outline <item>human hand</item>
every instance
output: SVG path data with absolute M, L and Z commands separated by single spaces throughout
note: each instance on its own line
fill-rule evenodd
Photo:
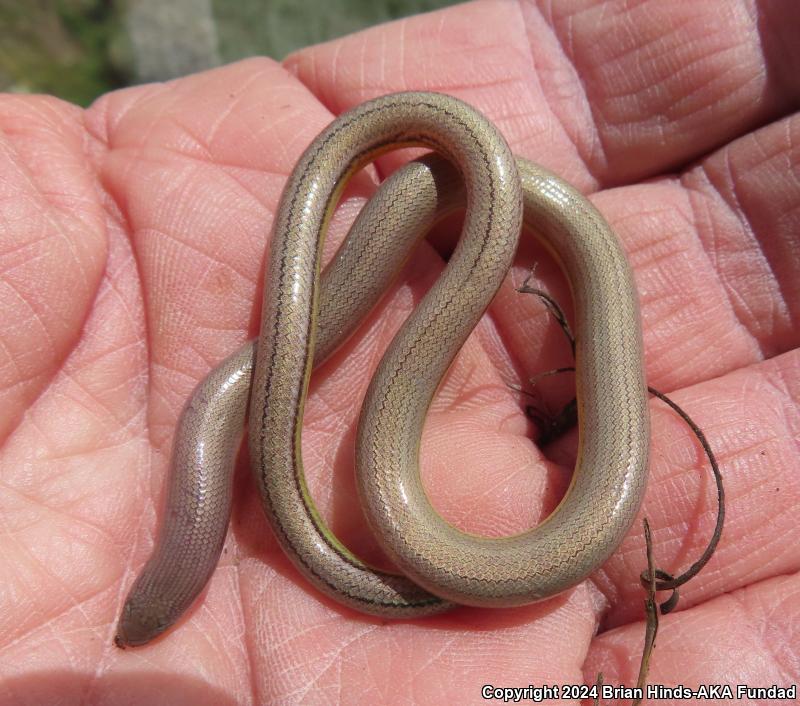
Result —
M 719 17 L 719 6 L 670 2 L 626 8 L 609 3 L 558 4 L 555 10 L 490 2 L 465 5 L 387 25 L 294 55 L 281 66 L 256 59 L 166 84 L 129 89 L 106 96 L 85 112 L 50 98 L 5 96 L 0 103 L 3 144 L 0 187 L 4 364 L 0 381 L 3 581 L 0 595 L 1 703 L 162 703 L 480 702 L 481 686 L 590 683 L 600 669 L 608 682 L 634 684 L 641 647 L 644 552 L 639 522 L 602 572 L 563 596 L 526 608 L 498 611 L 463 608 L 443 617 L 388 624 L 341 609 L 309 588 L 276 548 L 244 466 L 239 472 L 232 529 L 212 585 L 184 621 L 153 645 L 123 653 L 112 646 L 115 621 L 126 592 L 151 547 L 174 426 L 185 398 L 213 364 L 254 334 L 265 241 L 283 182 L 303 148 L 334 115 L 377 94 L 409 89 L 440 90 L 465 99 L 497 123 L 517 153 L 547 166 L 589 194 L 617 231 L 632 260 L 641 296 L 649 384 L 670 393 L 703 427 L 721 463 L 728 493 L 728 518 L 720 549 L 702 574 L 684 589 L 679 612 L 663 619 L 650 674 L 652 683 L 785 683 L 799 655 L 791 639 L 798 621 L 797 437 L 800 366 L 794 320 L 800 313 L 797 151 L 797 22 L 767 3 L 751 16 L 740 9 Z M 566 487 L 574 437 L 541 454 L 510 384 L 565 363 L 566 345 L 539 301 L 516 293 L 510 280 L 453 368 L 429 419 L 421 458 L 434 505 L 462 530 L 495 535 L 520 531 L 546 516 Z M 442 267 L 436 248 L 423 246 L 390 296 L 345 349 L 316 376 L 306 417 L 305 458 L 312 492 L 337 534 L 368 559 L 376 554 L 356 507 L 351 448 L 359 405 L 373 368 L 394 330 Z M 701 551 L 714 522 L 713 486 L 697 442 L 673 415 L 654 402 L 651 482 L 642 512 L 654 527 L 657 564 L 668 570 L 683 568 Z M 538 275 L 563 301 L 567 294 L 554 266 L 525 238 L 513 284 L 539 259 Z M 357 180 L 334 225 L 330 251 L 373 186 L 367 176 Z

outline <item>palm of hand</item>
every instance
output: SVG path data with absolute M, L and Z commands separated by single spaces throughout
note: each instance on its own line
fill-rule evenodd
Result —
M 651 682 L 785 682 L 799 657 L 789 638 L 798 626 L 796 512 L 800 490 L 796 472 L 800 370 L 794 321 L 800 313 L 799 264 L 796 89 L 768 58 L 789 38 L 790 21 L 761 12 L 758 43 L 750 16 L 702 17 L 702 7 L 645 6 L 616 21 L 596 6 L 566 18 L 501 3 L 478 3 L 404 21 L 302 52 L 286 61 L 296 78 L 269 61 L 249 61 L 165 85 L 136 88 L 107 96 L 85 112 L 48 98 L 7 96 L 0 101 L 3 339 L 0 472 L 2 480 L 1 703 L 112 702 L 122 692 L 133 702 L 221 703 L 480 700 L 480 686 L 590 682 L 601 668 L 607 680 L 634 683 L 643 630 L 637 577 L 644 560 L 639 524 L 595 579 L 552 601 L 515 611 L 460 610 L 437 619 L 385 625 L 339 609 L 309 589 L 275 548 L 246 473 L 239 474 L 233 524 L 220 567 L 202 601 L 169 636 L 140 651 L 119 652 L 110 643 L 121 600 L 150 548 L 173 427 L 185 397 L 210 367 L 252 334 L 265 235 L 286 176 L 303 147 L 331 119 L 321 102 L 337 113 L 373 95 L 410 88 L 452 91 L 494 119 L 518 153 L 542 163 L 589 192 L 622 238 L 634 264 L 641 295 L 649 382 L 673 395 L 703 426 L 721 461 L 729 495 L 727 532 L 712 564 L 684 590 L 683 611 L 663 621 Z M 453 522 L 476 533 L 508 534 L 535 523 L 564 488 L 564 469 L 539 455 L 509 383 L 563 362 L 564 348 L 546 349 L 559 336 L 540 305 L 507 286 L 450 374 L 429 420 L 422 462 L 434 504 Z M 303 446 L 313 492 L 338 533 L 365 556 L 374 549 L 363 535 L 350 473 L 353 428 L 370 370 L 397 325 L 441 267 L 436 252 L 424 245 L 404 280 L 340 355 L 316 377 Z M 651 481 L 643 512 L 656 530 L 656 557 L 667 570 L 687 565 L 714 525 L 711 486 L 698 447 L 680 422 L 654 403 Z M 335 242 L 372 185 L 362 177 L 333 229 Z M 726 24 L 711 37 L 690 37 L 686 26 L 713 22 Z M 527 243 L 520 254 L 525 264 L 541 256 Z M 570 444 L 554 450 L 568 467 Z M 538 278 L 559 281 L 546 265 Z M 679 175 L 648 179 L 676 167 Z

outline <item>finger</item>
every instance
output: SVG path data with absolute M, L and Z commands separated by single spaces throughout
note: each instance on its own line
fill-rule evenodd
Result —
M 34 399 L 44 390 L 78 340 L 105 266 L 106 250 L 103 215 L 89 168 L 79 110 L 52 98 L 4 96 L 0 100 L 0 278 L 0 309 L 3 313 L 3 327 L 0 336 L 0 439 L 5 439 Z
M 800 570 L 800 531 L 795 515 L 800 504 L 800 479 L 796 471 L 800 461 L 795 434 L 800 425 L 800 353 L 795 351 L 670 395 L 692 417 L 705 434 L 719 462 L 725 489 L 726 518 L 722 538 L 714 555 L 701 573 L 681 588 L 678 611 L 756 582 Z M 712 536 L 717 512 L 716 490 L 708 461 L 695 437 L 682 421 L 660 403 L 652 402 L 651 478 L 639 519 L 619 549 L 595 579 L 610 602 L 605 621 L 611 627 L 639 618 L 644 594 L 637 577 L 646 566 L 641 518 L 646 516 L 653 530 L 655 565 L 675 575 L 687 569 L 699 557 Z
M 737 685 L 746 684 L 755 687 L 790 686 L 796 681 L 791 666 L 800 658 L 796 636 L 800 619 L 798 593 L 800 589 L 800 579 L 796 574 L 762 581 L 681 613 L 662 617 L 648 680 L 650 684 L 674 687 L 680 684 L 695 690 L 702 685 L 731 685 L 733 699 L 748 702 L 747 695 L 737 693 Z M 638 622 L 602 634 L 595 639 L 584 669 L 585 683 L 593 683 L 599 670 L 607 683 L 632 685 L 636 683 L 639 664 L 635 655 L 640 654 L 644 631 L 643 623 Z M 688 697 L 679 695 L 675 702 Z M 661 700 L 657 697 L 648 700 L 654 702 Z M 719 700 L 727 698 L 719 693 Z M 606 703 L 617 702 L 607 698 Z
M 797 79 L 800 51 L 797 47 L 798 17 L 790 3 L 734 4 L 722 11 L 715 3 L 657 2 L 615 2 L 509 3 L 497 0 L 466 4 L 380 26 L 290 55 L 284 63 L 336 114 L 368 98 L 391 91 L 421 89 L 448 92 L 469 101 L 496 122 L 516 152 L 549 167 L 584 190 L 631 181 L 672 169 L 794 108 L 800 95 Z
M 800 224 L 800 112 L 739 139 L 717 152 L 683 175 L 681 181 L 686 191 L 701 245 L 711 266 L 709 276 L 715 278 L 722 299 L 743 334 L 751 338 L 756 356 L 769 357 L 800 346 L 800 328 L 796 325 L 800 314 L 800 246 L 797 236 Z

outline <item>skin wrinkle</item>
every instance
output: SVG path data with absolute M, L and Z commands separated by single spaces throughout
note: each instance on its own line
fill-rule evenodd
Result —
M 29 561 L 30 565 L 37 568 L 39 574 L 49 576 L 51 580 L 55 581 L 61 590 L 60 595 L 64 596 L 68 599 L 67 603 L 73 608 L 80 610 L 79 602 L 69 590 L 70 586 L 69 582 L 61 577 L 56 573 L 52 571 L 52 567 L 48 566 L 33 553 L 28 546 L 18 541 L 18 539 L 12 535 L 10 538 L 21 552 L 26 555 Z M 51 621 L 55 617 L 55 615 L 50 617 Z M 35 591 L 35 586 L 30 588 Z
M 2 371 L 6 364 L 10 365 L 14 370 L 13 378 L 14 382 L 0 388 L 4 392 L 9 392 L 28 383 L 35 381 L 43 372 L 33 371 L 29 373 L 24 373 L 17 358 L 13 355 L 4 339 L 0 339 L 0 347 L 6 360 L 0 366 L 0 371 Z
M 219 252 L 211 253 L 204 252 L 195 245 L 194 241 L 182 240 L 179 235 L 166 231 L 159 231 L 155 229 L 149 228 L 139 232 L 143 237 L 162 236 L 164 240 L 173 242 L 181 248 L 202 257 L 207 268 L 200 276 L 195 286 L 197 290 L 202 289 L 201 282 L 205 280 L 214 269 L 219 267 Z M 175 306 L 168 311 L 160 311 L 158 317 L 158 326 L 167 326 L 170 318 L 174 317 L 177 313 L 183 313 L 182 309 L 192 308 L 184 305 L 180 310 Z M 245 272 L 237 270 L 232 264 L 225 264 L 224 268 L 240 278 L 242 282 L 252 283 Z M 170 259 L 177 263 L 181 261 L 180 254 L 170 254 Z M 190 317 L 196 322 L 197 315 L 186 313 L 186 317 Z M 189 305 L 192 301 L 187 297 L 183 304 Z M 164 250 L 162 249 L 160 259 L 163 259 Z
M 787 650 L 779 650 L 778 646 L 784 647 L 792 641 L 787 641 L 775 640 L 772 635 L 767 634 L 769 628 L 772 624 L 765 621 L 762 625 L 761 633 L 763 637 L 764 646 L 768 652 L 772 654 L 774 661 L 784 673 L 786 683 L 798 683 L 800 680 L 800 668 L 793 664 L 789 663 L 790 657 Z M 787 605 L 785 611 L 781 610 L 782 606 L 776 606 L 771 612 L 777 615 L 779 620 L 783 620 L 787 614 L 797 619 L 791 608 L 797 604 L 799 590 L 795 586 L 791 598 L 794 599 L 790 602 L 789 597 L 784 598 L 783 603 Z
M 695 227 L 704 246 L 703 251 L 713 272 L 717 274 L 720 282 L 722 291 L 726 294 L 730 312 L 739 322 L 741 332 L 745 334 L 762 356 L 766 355 L 766 351 L 762 342 L 746 323 L 744 313 L 755 314 L 754 310 L 748 311 L 749 302 L 737 294 L 736 289 L 727 284 L 724 277 L 720 277 L 718 264 L 714 257 L 716 251 L 713 238 L 718 229 L 712 225 L 706 230 L 713 240 L 703 237 L 704 229 L 700 227 L 695 217 Z M 705 178 L 705 183 L 714 188 L 716 201 L 725 205 L 741 227 L 742 232 L 747 233 L 751 236 L 750 242 L 757 246 L 760 241 L 750 223 L 735 194 L 733 202 L 737 208 L 732 207 L 731 203 L 723 194 L 721 189 L 717 189 L 704 166 L 701 172 Z M 710 197 L 698 187 L 693 187 L 687 182 L 685 188 L 689 191 L 688 200 L 696 213 L 696 207 L 693 195 L 705 200 Z M 763 252 L 758 247 L 758 254 L 766 269 L 771 271 L 768 261 Z M 773 278 L 774 283 L 778 286 L 777 278 Z
M 240 171 L 253 174 L 259 177 L 274 177 L 278 179 L 286 179 L 286 173 L 281 171 L 270 171 L 258 166 L 228 162 L 214 157 L 202 143 L 197 146 L 207 151 L 204 155 L 200 156 L 193 155 L 175 146 L 165 145 L 149 148 L 151 154 L 175 156 L 188 163 L 198 170 L 218 170 L 222 175 L 233 176 L 232 172 Z M 174 167 L 174 163 L 168 159 L 163 161 L 150 157 L 149 161 L 155 165 L 162 165 L 168 168 Z M 247 192 L 259 206 L 267 208 L 266 204 L 262 201 L 262 197 L 248 190 Z M 131 148 L 123 148 L 119 151 Z
M 246 94 L 262 77 L 270 71 L 272 67 L 265 67 L 260 71 L 253 72 L 252 76 L 248 77 L 242 85 L 238 87 L 237 91 L 233 99 L 212 123 L 208 129 L 208 137 L 205 142 L 208 143 L 208 149 L 210 150 L 218 132 L 228 118 L 235 115 L 236 110 L 243 98 L 250 97 Z
M 682 114 L 683 104 L 692 104 L 693 112 L 685 114 L 699 120 L 714 120 L 714 111 L 718 106 L 718 102 L 714 97 L 715 93 L 711 84 L 699 84 L 688 92 L 684 92 L 680 100 L 673 103 L 672 107 L 676 113 Z M 750 83 L 755 81 L 760 77 L 756 76 L 742 80 L 740 76 L 736 76 L 736 87 L 731 91 L 726 91 L 730 99 L 738 92 L 746 94 L 752 92 L 747 90 Z M 670 114 L 666 114 L 662 117 L 661 127 L 668 127 L 672 121 Z M 700 57 L 695 60 L 694 64 L 703 65 L 708 61 L 708 57 Z M 706 104 L 699 104 L 697 97 L 708 97 Z M 720 81 L 722 76 L 709 77 L 709 81 Z M 736 51 L 736 48 L 730 48 L 726 51 Z M 722 50 L 718 50 L 714 55 L 719 55 Z M 733 68 L 727 71 L 732 72 Z
M 145 113 L 150 116 L 150 111 L 145 109 L 150 102 L 160 103 L 160 109 L 151 115 L 149 123 L 143 131 L 135 130 L 136 140 L 130 145 L 109 144 L 110 151 L 114 152 L 124 147 L 132 150 L 138 159 L 142 159 L 148 146 L 153 140 L 154 135 L 164 121 L 169 120 L 171 115 L 175 113 L 175 107 L 183 97 L 176 91 L 171 92 L 165 91 L 165 84 L 157 84 L 156 89 L 150 94 L 142 97 L 136 102 L 137 114 Z M 126 130 L 122 124 L 124 120 L 124 112 L 119 118 L 111 134 L 125 134 Z M 136 166 L 137 159 L 132 159 L 128 168 L 133 170 Z M 165 93 L 170 97 L 166 102 L 162 99 Z M 113 189 L 108 192 L 113 194 Z
M 187 238 L 182 238 L 180 229 L 176 229 L 176 233 L 164 230 L 159 230 L 153 227 L 142 228 L 138 233 L 141 239 L 148 239 L 160 236 L 165 239 L 202 257 L 207 263 L 207 269 L 199 279 L 203 281 L 213 269 L 221 267 L 219 256 L 223 247 L 219 246 L 214 252 L 206 252 L 200 248 L 201 243 L 196 240 L 191 240 Z M 227 263 L 221 266 L 238 277 L 243 282 L 254 284 L 246 272 L 238 270 L 233 264 Z M 174 261 L 181 261 L 180 256 L 173 256 Z
M 39 189 L 32 176 L 15 158 L 13 163 L 17 169 L 15 174 L 26 178 L 28 187 L 35 197 L 31 196 L 31 200 L 41 211 L 41 218 L 51 227 L 49 235 L 39 238 L 33 242 L 49 241 L 54 238 L 66 244 L 69 252 L 73 257 L 75 263 L 80 269 L 84 277 L 84 283 L 87 280 L 85 270 L 81 260 L 77 255 L 71 240 L 67 235 L 60 222 L 53 216 L 49 207 L 42 208 L 39 201 L 47 201 L 43 198 L 44 194 Z M 16 193 L 15 199 L 19 197 Z M 46 232 L 45 228 L 41 229 Z M 6 284 L 10 283 L 6 280 Z
M 5 484 L 0 485 L 4 490 L 14 494 L 17 498 L 21 498 L 27 501 L 32 505 L 55 515 L 61 516 L 68 520 L 74 519 L 78 523 L 89 529 L 96 531 L 100 536 L 111 541 L 111 536 L 109 532 L 101 527 L 77 516 L 71 515 L 67 512 L 44 501 L 36 498 L 22 491 L 18 488 Z M 4 518 L 3 523 L 5 529 L 2 534 L 10 538 L 15 538 L 15 535 L 33 527 L 40 523 L 42 519 L 38 518 L 25 525 L 19 526 L 12 530 L 8 526 L 8 520 Z
M 777 255 L 770 257 L 770 252 L 766 249 L 767 239 L 763 233 L 759 233 L 754 223 L 755 219 L 751 209 L 744 205 L 736 192 L 735 181 L 731 181 L 734 186 L 732 191 L 736 199 L 737 204 L 741 210 L 744 219 L 764 261 L 767 269 L 772 274 L 775 286 L 782 294 L 782 313 L 787 317 L 791 315 L 790 299 L 780 277 L 777 274 L 774 259 Z M 726 166 L 730 171 L 731 180 L 736 179 L 730 160 L 726 159 Z M 761 153 L 766 161 L 771 158 L 762 148 Z M 758 138 L 754 138 L 752 142 L 761 148 Z
M 69 390 L 61 392 L 60 396 L 83 409 L 87 415 L 92 417 L 99 422 L 106 425 L 108 418 L 115 419 L 113 408 L 100 400 L 99 398 L 93 395 L 90 389 L 86 388 L 82 382 L 75 376 L 68 376 L 67 379 L 89 398 L 101 407 L 101 410 L 104 414 L 94 410 L 90 410 L 87 404 Z
M 699 165 L 700 172 L 706 184 L 714 189 L 715 200 L 725 206 L 733 216 L 744 234 L 749 235 L 749 242 L 756 247 L 749 252 L 757 253 L 766 270 L 772 271 L 770 264 L 760 246 L 761 240 L 756 233 L 737 193 L 735 173 L 730 161 L 730 150 L 722 149 L 722 154 L 725 171 L 721 178 L 714 178 L 710 175 L 707 164 Z M 732 297 L 737 293 L 722 279 L 723 290 L 729 298 L 731 312 L 740 323 L 740 328 L 758 348 L 762 355 L 766 354 L 763 344 L 749 329 L 742 313 L 742 307 L 747 307 L 747 302 L 739 296 L 735 302 Z M 697 228 L 700 238 L 705 246 L 702 252 L 706 252 L 713 270 L 718 271 L 712 258 L 716 250 L 703 235 L 703 229 Z M 698 189 L 690 189 L 690 195 L 695 192 L 707 199 L 708 194 Z M 773 276 L 773 281 L 780 289 L 780 282 Z M 711 231 L 712 237 L 716 230 L 712 227 Z M 724 183 L 725 188 L 720 187 L 720 181 Z M 693 205 L 693 200 L 689 197 L 689 203 Z M 725 194 L 731 194 L 729 199 Z M 687 175 L 687 179 L 692 175 Z
M 11 280 L 4 279 L 3 283 L 7 289 L 17 297 L 17 301 L 25 307 L 31 313 L 31 320 L 37 323 L 39 332 L 46 340 L 45 341 L 50 351 L 50 356 L 55 357 L 58 347 L 55 340 L 48 330 L 46 323 L 42 317 L 42 314 L 37 311 L 33 303 L 29 301 Z M 61 357 L 66 358 L 68 353 Z
M 798 434 L 798 429 L 800 429 L 800 420 L 792 424 L 792 417 L 787 413 L 786 419 L 787 423 L 787 427 L 791 433 L 789 438 L 793 440 L 800 451 L 800 434 Z M 799 398 L 793 396 L 790 383 L 782 368 L 778 367 L 776 373 L 780 378 L 786 392 L 786 398 L 793 401 Z
M 634 22 L 630 21 L 625 24 L 631 31 L 632 43 L 630 47 L 621 46 L 620 53 L 610 55 L 607 59 L 612 68 L 615 63 L 622 63 L 621 59 L 642 55 L 641 59 L 636 62 L 638 68 L 655 67 L 657 63 L 656 59 L 665 56 L 669 59 L 672 54 L 681 55 L 683 47 L 694 47 L 695 43 L 691 38 L 687 38 L 684 46 L 672 47 L 669 54 L 665 51 L 666 47 L 665 37 L 660 34 L 643 43 L 636 41 L 634 31 Z M 689 70 L 697 62 L 694 60 L 686 65 L 675 62 L 676 66 L 665 65 L 663 75 L 647 78 L 647 71 L 643 71 L 637 76 L 639 85 L 650 84 L 647 89 L 657 96 L 654 86 L 670 78 L 680 78 L 673 70 L 679 66 L 681 71 Z M 674 34 L 679 37 L 685 36 L 680 30 L 696 22 L 695 18 L 689 18 L 684 21 L 683 25 L 677 25 L 674 29 Z M 609 93 L 608 96 L 612 98 L 623 98 L 631 95 L 629 93 Z M 711 54 L 716 50 L 710 50 Z
M 399 40 L 397 43 L 399 54 L 399 60 L 400 72 L 399 77 L 401 90 L 407 90 L 411 87 L 406 78 L 405 72 L 406 66 L 406 49 L 408 22 L 405 18 L 399 21 Z
M 576 85 L 580 88 L 581 107 L 591 116 L 592 139 L 588 152 L 584 149 L 574 140 L 563 119 L 555 113 L 551 112 L 580 159 L 582 166 L 595 184 L 599 185 L 601 181 L 598 172 L 605 169 L 608 164 L 607 149 L 603 133 L 599 128 L 600 122 L 597 118 L 594 102 L 590 100 L 589 92 L 580 72 L 572 59 L 574 52 L 571 47 L 572 27 L 572 17 L 568 18 L 567 23 L 566 40 L 562 39 L 551 16 L 547 18 L 540 14 L 542 21 L 551 30 L 551 35 L 560 51 L 560 55 L 567 63 Z M 552 106 L 552 101 L 547 99 L 546 90 L 542 90 L 541 95 L 545 97 L 548 107 Z M 533 62 L 533 49 L 530 48 L 532 64 Z M 530 36 L 527 46 L 531 47 Z
M 788 438 L 794 440 L 800 451 L 800 438 L 795 434 L 796 428 L 791 423 L 791 416 L 788 412 L 791 408 L 790 401 L 795 401 L 792 396 L 785 376 L 782 369 L 778 368 L 776 372 L 778 378 L 782 384 L 781 387 L 773 383 L 775 375 L 768 376 L 768 381 L 776 390 L 786 402 L 782 407 L 788 411 L 784 416 L 786 427 L 789 433 Z
M 609 54 L 606 58 L 607 64 L 613 65 L 623 59 L 639 53 L 651 56 L 659 56 L 663 54 L 663 47 L 656 47 L 664 42 L 664 35 L 659 33 L 651 38 L 642 41 L 636 31 L 636 19 L 629 9 L 624 12 L 618 13 L 618 17 L 623 18 L 620 29 L 625 32 L 629 45 L 622 42 L 618 45 L 619 52 Z M 695 21 L 693 17 L 674 26 L 677 31 L 691 25 Z M 642 4 L 659 5 L 662 3 L 648 0 Z M 669 30 L 679 36 L 685 36 L 679 31 L 673 32 L 673 25 Z M 637 67 L 641 67 L 641 62 L 637 62 Z M 650 51 L 655 47 L 659 51 Z M 645 79 L 643 74 L 640 79 Z

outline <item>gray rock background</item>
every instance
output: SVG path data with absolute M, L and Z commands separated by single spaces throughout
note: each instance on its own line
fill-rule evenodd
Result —
M 375 24 L 453 4 L 454 0 L 0 0 L 0 91 L 50 93 L 85 106 L 105 91 L 134 83 L 169 79 L 253 55 L 266 55 L 280 60 L 296 49 L 344 35 Z
M 141 82 L 155 81 L 177 77 L 221 64 L 216 26 L 210 0 L 131 0 L 125 13 L 125 28 L 130 42 L 135 78 Z

